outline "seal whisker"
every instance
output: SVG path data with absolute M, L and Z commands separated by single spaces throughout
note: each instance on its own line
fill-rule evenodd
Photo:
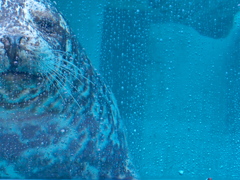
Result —
M 50 75 L 51 78 L 53 77 L 49 74 L 48 73 L 49 76 L 46 76 L 47 79 L 52 82 L 53 85 L 56 89 L 58 93 L 59 91 L 59 94 L 64 103 L 66 104 L 66 102 L 62 95 L 61 91 L 58 90 L 61 89 L 57 86 L 58 85 L 54 83 L 54 79 L 52 79 L 49 78 Z
M 61 60 L 64 62 L 69 64 L 75 68 L 76 68 L 77 71 L 81 73 L 79 75 L 94 85 L 95 85 L 89 78 L 85 77 L 81 71 L 81 69 L 72 63 L 66 60 Z M 72 70 L 67 67 L 63 66 L 60 66 L 60 68 L 63 68 L 67 70 L 72 71 Z
M 68 82 L 72 88 L 74 88 L 78 93 L 79 90 L 75 87 L 73 83 L 68 80 L 69 79 L 65 77 L 60 73 L 54 70 L 51 70 L 51 72 L 57 75 L 57 78 L 59 76 L 65 80 L 67 81 L 65 82 Z M 81 82 L 80 79 L 79 81 Z
M 39 77 L 40 76 L 44 79 L 44 83 L 48 83 L 46 82 L 49 81 L 53 84 L 53 82 L 47 75 L 49 74 L 39 73 Z M 49 88 L 49 86 L 46 87 Z M 48 90 L 49 90 L 49 89 L 48 88 Z
M 80 74 L 76 74 L 75 75 L 75 71 L 74 73 L 73 70 L 69 68 L 63 66 L 59 66 L 60 69 L 65 70 L 69 73 L 75 77 L 73 78 L 77 80 L 82 83 L 83 83 L 82 80 L 77 77 L 79 75 L 81 76 L 79 77 L 83 77 L 81 78 L 85 79 L 94 85 L 95 85 L 92 81 Z
M 58 59 L 60 62 L 64 62 L 64 63 L 68 64 L 74 68 L 75 68 L 75 72 L 76 71 L 80 73 L 75 74 L 74 70 L 73 70 L 65 66 L 61 65 L 62 66 L 58 66 L 56 67 L 61 68 L 67 70 L 69 71 L 67 72 L 70 72 L 75 78 L 81 82 L 83 82 L 76 76 L 79 75 L 83 78 L 90 82 L 91 83 L 95 86 L 95 85 L 90 79 L 83 75 L 83 71 L 82 73 L 81 69 L 71 62 L 66 60 L 62 57 Z M 64 55 L 68 54 L 67 55 L 74 59 L 74 57 L 72 57 L 76 55 L 73 55 L 69 52 L 65 52 L 60 50 L 53 50 L 51 51 L 55 52 L 53 51 L 63 53 Z M 41 54 L 48 54 L 48 51 L 44 52 Z M 50 50 L 49 52 L 51 52 Z
M 49 78 L 50 77 L 45 74 L 41 73 L 39 73 L 40 74 L 38 75 L 44 79 L 44 83 L 43 84 L 47 83 L 48 82 L 50 81 L 53 85 L 54 84 L 53 81 Z M 47 86 L 47 90 L 49 90 L 49 87 L 51 86 Z M 49 97 L 49 91 L 46 91 L 48 94 Z M 48 84 L 46 84 L 46 85 L 47 85 Z
M 56 52 L 61 54 L 61 58 L 63 56 L 66 56 L 68 58 L 72 58 L 72 59 L 76 58 L 77 55 L 72 53 L 68 51 L 64 52 L 66 51 L 59 50 L 49 49 L 51 50 L 47 50 L 43 52 L 41 51 L 42 54 L 48 54 L 52 52 Z
M 56 50 L 51 50 L 54 52 L 58 52 L 63 54 L 67 56 L 70 56 L 75 57 L 76 55 L 68 51 Z
M 69 90 L 69 88 L 68 90 L 64 82 L 60 79 L 55 78 L 54 79 L 53 74 L 49 73 L 47 74 L 50 75 L 54 80 L 55 82 L 56 80 L 56 85 L 60 85 L 59 84 L 62 86 L 58 89 L 62 88 L 66 90 L 66 93 L 68 93 L 78 106 L 80 109 L 81 107 L 77 100 L 76 99 Z M 52 73 L 55 73 L 56 74 L 53 70 Z
M 1 169 L 0 177 L 10 179 L 14 178 L 23 179 L 39 178 L 46 179 L 125 179 L 131 180 L 135 179 L 134 169 L 129 158 L 121 119 L 115 99 L 85 53 L 85 51 L 76 40 L 63 16 L 58 11 L 50 0 L 8 0 L 0 4 L 1 13 L 4 15 L 0 17 L 0 56 L 1 61 L 0 74 L 0 107 L 1 113 L 0 122 L 0 141 L 5 155 L 0 158 Z

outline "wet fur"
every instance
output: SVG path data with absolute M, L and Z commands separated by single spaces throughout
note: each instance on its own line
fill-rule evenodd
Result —
M 134 179 L 135 175 L 128 155 L 123 127 L 113 95 L 103 82 L 92 66 L 88 58 L 75 39 L 63 17 L 48 0 L 1 0 L 0 17 L 0 110 L 1 114 L 0 121 L 0 178 L 66 178 L 101 179 L 111 178 L 122 179 Z

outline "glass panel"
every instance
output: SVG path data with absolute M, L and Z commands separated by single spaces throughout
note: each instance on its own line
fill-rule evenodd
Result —
M 119 0 L 74 0 L 70 1 L 54 0 L 0 0 L 0 120 L 0 178 L 83 178 L 92 179 L 105 178 L 174 179 L 240 180 L 240 174 L 240 122 L 240 97 L 239 30 L 240 25 L 239 2 L 235 0 L 198 1 L 194 0 Z M 62 16 L 66 19 L 71 30 L 68 29 Z M 78 46 L 75 39 L 82 45 Z

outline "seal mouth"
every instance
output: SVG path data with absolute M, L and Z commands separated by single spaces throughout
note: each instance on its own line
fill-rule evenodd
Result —
M 41 76 L 25 72 L 8 71 L 7 71 L 5 72 L 3 72 L 0 74 L 1 78 L 2 78 L 8 81 L 18 81 L 34 79 L 39 79 L 40 77 Z
M 27 94 L 31 94 L 31 92 L 33 92 L 37 91 L 43 87 L 44 82 L 42 77 L 37 75 L 24 72 L 9 71 L 5 71 L 5 72 L 0 73 L 0 94 L 4 94 L 8 99 L 11 99 L 11 101 L 16 100 L 16 102 L 18 101 L 20 97 L 24 96 L 24 98 Z

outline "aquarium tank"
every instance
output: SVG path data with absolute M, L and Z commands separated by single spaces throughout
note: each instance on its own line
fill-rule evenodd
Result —
M 203 180 L 207 179 L 220 180 L 227 179 L 231 180 L 240 179 L 240 56 L 239 52 L 240 44 L 240 16 L 238 12 L 240 8 L 239 1 L 218 0 L 214 1 L 208 0 L 136 0 L 106 1 L 100 0 L 92 1 L 88 0 L 82 1 L 63 1 L 57 0 L 57 4 L 69 22 L 82 45 L 96 68 L 103 77 L 114 93 L 127 131 L 128 145 L 136 169 L 142 179 L 188 179 Z
M 240 12 L 240 1 L 234 0 L 112 0 L 52 0 L 63 14 L 96 70 L 102 77 L 115 96 L 126 132 L 129 153 L 139 178 L 145 180 L 240 180 Z

